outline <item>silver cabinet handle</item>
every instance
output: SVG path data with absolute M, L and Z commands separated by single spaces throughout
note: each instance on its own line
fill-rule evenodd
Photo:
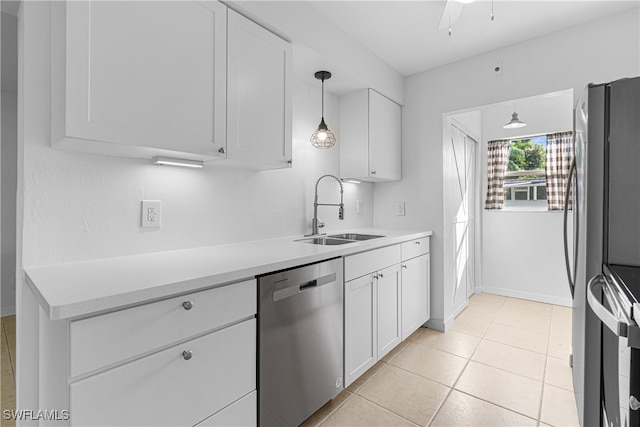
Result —
M 183 308 L 186 310 L 191 310 L 193 307 L 193 302 L 191 301 L 186 301 L 182 303 Z
M 184 360 L 190 360 L 193 356 L 193 351 L 191 350 L 186 350 L 182 352 L 182 357 L 183 355 Z
M 378 172 L 376 170 L 372 170 L 371 173 L 373 175 L 374 175 Z
M 288 159 L 290 160 L 287 160 L 287 164 L 292 164 L 292 159 Z
M 417 245 L 421 245 L 421 242 L 419 241 L 415 241 L 416 246 Z
M 379 275 L 377 274 L 373 274 L 372 277 L 374 279 L 378 279 Z
M 406 264 L 405 266 L 403 263 L 402 268 L 407 269 L 408 268 Z
M 594 313 L 602 322 L 608 328 L 617 336 L 627 337 L 627 324 L 621 321 L 616 317 L 604 306 L 599 301 L 595 294 L 594 288 L 599 285 L 601 286 L 605 285 L 604 279 L 600 274 L 590 279 L 587 285 L 587 300 L 589 305 Z
M 225 149 L 226 148 L 222 147 L 218 150 L 219 153 L 223 154 L 225 153 Z
M 379 273 L 379 277 L 382 278 L 384 277 L 383 273 Z

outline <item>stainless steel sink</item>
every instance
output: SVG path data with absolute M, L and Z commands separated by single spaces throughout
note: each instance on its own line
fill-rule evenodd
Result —
M 356 241 L 368 240 L 372 239 L 384 237 L 385 236 L 379 235 L 360 234 L 356 233 L 345 233 L 343 234 L 330 235 L 327 237 L 331 238 L 335 238 Z
M 313 237 L 311 238 L 296 240 L 296 242 L 300 242 L 313 244 L 320 245 L 340 245 L 352 243 L 356 240 L 348 240 L 335 238 L 323 237 Z

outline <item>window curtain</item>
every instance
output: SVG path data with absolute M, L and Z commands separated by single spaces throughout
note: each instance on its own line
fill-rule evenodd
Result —
M 511 145 L 509 140 L 495 140 L 488 142 L 488 156 L 487 160 L 488 182 L 487 193 L 485 205 L 485 209 L 492 210 L 502 209 L 504 202 L 504 180 L 508 165 L 510 147 Z
M 573 150 L 573 131 L 547 134 L 546 162 L 545 169 L 548 209 L 549 211 L 560 210 L 564 210 L 564 203 L 567 181 L 572 160 L 574 155 Z M 568 209 L 572 208 L 572 199 L 570 196 Z

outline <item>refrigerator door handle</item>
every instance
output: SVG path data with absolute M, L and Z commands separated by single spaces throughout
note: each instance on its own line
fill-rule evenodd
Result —
M 574 277 L 572 277 L 569 255 L 568 238 L 568 229 L 567 225 L 568 219 L 568 209 L 570 192 L 573 178 L 576 168 L 576 161 L 574 156 L 569 172 L 569 176 L 567 182 L 567 186 L 565 190 L 564 209 L 563 235 L 564 247 L 565 263 L 571 296 L 574 297 L 575 287 Z M 573 251 L 576 252 L 578 248 L 576 246 Z M 576 209 L 575 205 L 573 209 Z
M 595 288 L 598 287 L 604 291 L 604 287 L 607 286 L 603 276 L 597 275 L 590 279 L 587 285 L 587 300 L 589 305 L 594 313 L 606 327 L 612 331 L 617 337 L 627 337 L 628 331 L 628 324 L 617 317 L 603 305 L 599 301 L 595 293 Z

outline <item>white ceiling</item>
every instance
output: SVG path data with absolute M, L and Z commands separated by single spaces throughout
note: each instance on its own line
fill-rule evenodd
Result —
M 437 30 L 446 3 L 444 0 L 382 1 L 360 0 L 342 1 L 325 0 L 307 2 L 339 28 L 404 76 L 410 75 L 540 36 L 627 10 L 638 15 L 640 22 L 640 0 L 614 1 L 610 0 L 590 1 L 571 0 L 567 1 L 495 0 L 493 6 L 495 17 L 494 21 L 490 20 L 492 1 L 480 0 L 464 6 L 459 17 L 452 27 L 452 36 L 448 35 L 447 29 Z

